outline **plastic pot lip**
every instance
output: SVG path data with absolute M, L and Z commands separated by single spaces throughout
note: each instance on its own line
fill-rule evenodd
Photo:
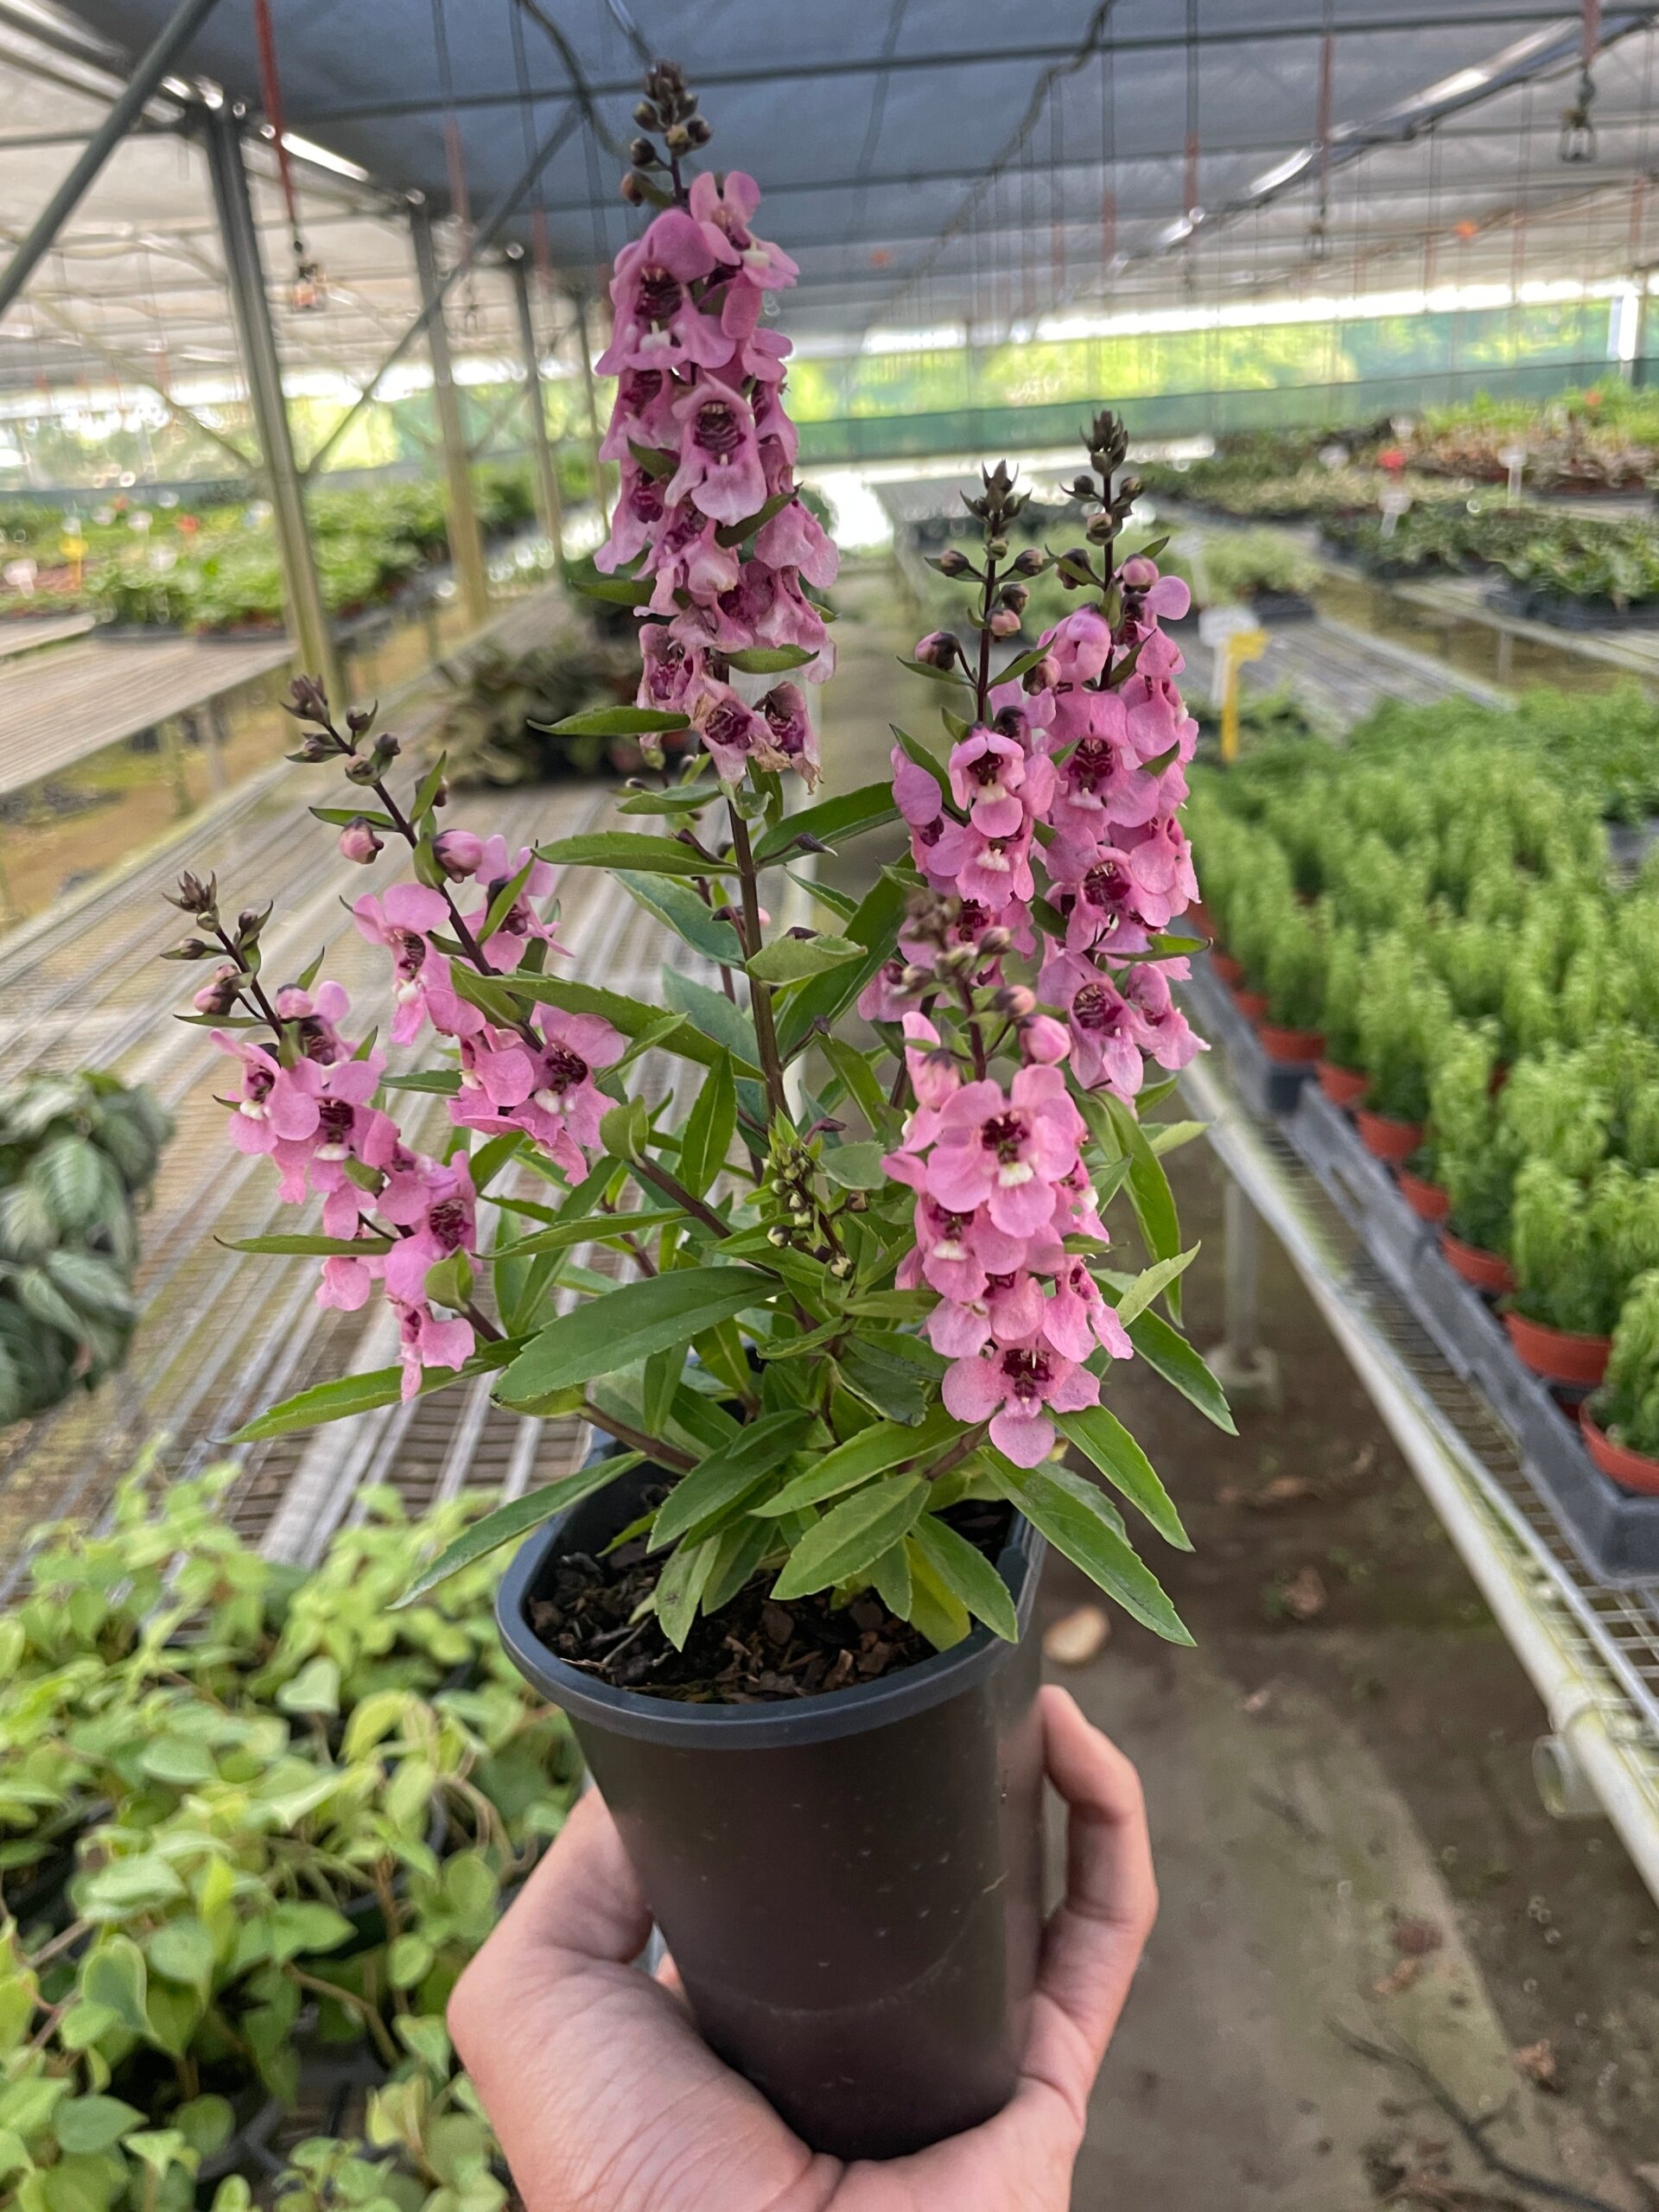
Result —
M 1322 1058 L 1325 1039 L 1321 1031 L 1299 1028 L 1274 1022 L 1264 1017 L 1255 1024 L 1257 1037 L 1268 1058 L 1280 1065 L 1316 1065 Z
M 690 1751 L 798 1749 L 862 1733 L 912 1717 L 978 1686 L 1010 1658 L 1016 1649 L 981 1624 L 951 1649 L 876 1681 L 798 1700 L 745 1705 L 698 1705 L 653 1698 L 604 1683 L 550 1652 L 528 1623 L 527 1603 L 563 1533 L 569 1513 L 556 1516 L 524 1541 L 503 1580 L 496 1602 L 496 1624 L 509 1657 L 534 1687 L 575 1720 L 607 1732 Z M 1016 1510 L 1008 1541 L 995 1563 L 1014 1599 L 1021 1639 L 1029 1630 L 1046 1541 Z
M 1492 1287 L 1507 1290 L 1513 1287 L 1513 1272 L 1506 1256 L 1471 1244 L 1442 1224 L 1440 1230 L 1441 1249 L 1448 1262 L 1467 1281 L 1490 1278 Z
M 1443 1223 L 1449 1210 L 1450 1197 L 1444 1188 L 1431 1179 L 1417 1175 L 1403 1166 L 1398 1171 L 1397 1181 L 1402 1195 L 1420 1217 L 1434 1224 Z
M 1586 1446 L 1595 1465 L 1611 1482 L 1634 1494 L 1659 1497 L 1659 1460 L 1617 1443 L 1602 1430 L 1592 1410 L 1594 1398 L 1587 1398 L 1579 1405 L 1579 1420 Z
M 1321 1058 L 1317 1065 L 1317 1074 L 1321 1090 L 1332 1103 L 1344 1106 L 1353 1105 L 1362 1099 L 1369 1087 L 1370 1078 L 1363 1071 L 1350 1068 Z
M 1395 1165 L 1402 1164 L 1419 1148 L 1425 1133 L 1424 1125 L 1359 1105 L 1356 1109 L 1356 1119 L 1362 1142 L 1374 1156 Z
M 1510 1310 L 1502 1316 L 1515 1351 L 1526 1365 L 1547 1379 L 1574 1384 L 1599 1384 L 1604 1376 L 1611 1342 L 1611 1338 L 1584 1332 L 1565 1332 Z

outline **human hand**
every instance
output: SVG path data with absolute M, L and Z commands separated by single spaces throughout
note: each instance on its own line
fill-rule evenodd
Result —
M 1085 1718 L 1067 1691 L 1048 1686 L 1039 1694 L 1047 1776 L 1069 1807 L 1066 1895 L 1047 1924 L 1023 2071 L 1012 2101 L 992 2120 L 918 2153 L 887 2162 L 848 2164 L 810 2152 L 752 2086 L 718 2060 L 700 2038 L 669 1968 L 654 1980 L 632 1966 L 649 1937 L 650 1915 L 613 1823 L 596 1794 L 587 1796 L 454 1993 L 448 2016 L 456 2046 L 493 2123 L 527 2212 L 1065 2212 L 1089 2095 L 1156 1913 L 1156 1894 L 1143 1802 L 1135 1768 Z

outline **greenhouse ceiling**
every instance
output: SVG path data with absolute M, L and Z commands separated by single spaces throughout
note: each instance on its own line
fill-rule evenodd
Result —
M 291 311 L 292 250 L 268 125 L 254 140 L 255 196 L 289 378 L 363 377 L 385 355 L 416 308 L 404 212 L 415 194 L 450 220 L 446 251 L 496 226 L 567 295 L 588 292 L 635 219 L 615 197 L 641 59 L 663 50 L 684 62 L 716 131 L 711 158 L 753 170 L 767 192 L 764 225 L 802 264 L 785 321 L 802 345 L 825 352 L 969 329 L 978 337 L 1151 317 L 1267 318 L 1282 302 L 1384 297 L 1503 300 L 1618 283 L 1659 258 L 1648 206 L 1656 8 L 1601 10 L 1586 130 L 1564 149 L 1563 113 L 1580 97 L 1583 18 L 1572 10 L 1480 0 L 1061 0 L 1020 12 L 969 0 L 841 0 L 817 10 L 709 0 L 271 0 L 275 54 L 304 245 L 327 275 L 321 312 Z M 220 0 L 133 133 L 117 149 L 0 327 L 0 384 L 16 392 L 100 374 L 166 388 L 237 373 L 221 260 L 197 131 L 205 103 L 246 104 L 257 135 L 272 80 L 261 66 L 252 0 Z M 0 246 L 23 235 L 173 7 L 171 0 L 0 0 Z M 450 321 L 461 352 L 486 359 L 513 350 L 512 299 L 499 272 L 484 269 L 457 289 Z

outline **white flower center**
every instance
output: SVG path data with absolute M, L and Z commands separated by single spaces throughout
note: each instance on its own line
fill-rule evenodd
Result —
M 998 1179 L 1000 1185 L 1006 1188 L 1021 1185 L 1033 1179 L 1034 1171 L 1028 1162 L 1017 1160 L 1002 1165 L 998 1171 Z

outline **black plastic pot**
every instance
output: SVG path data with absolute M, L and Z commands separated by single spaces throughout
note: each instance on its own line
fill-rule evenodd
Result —
M 1046 1545 L 1018 1518 L 998 1565 L 1014 1597 L 1023 1637 L 1013 1647 L 981 1628 L 953 1649 L 882 1680 L 791 1702 L 699 1706 L 612 1688 L 553 1655 L 530 1628 L 529 1612 L 561 1551 L 594 1552 L 634 1517 L 660 1471 L 643 1465 L 548 1524 L 523 1546 L 499 1592 L 496 1618 L 507 1650 L 525 1677 L 568 1713 L 683 1981 L 699 2028 L 712 2048 L 757 2086 L 811 2147 L 846 2158 L 900 2156 L 990 2118 L 1012 2094 L 1026 2036 L 1041 1926 L 1041 1745 L 1035 1706 L 1039 1652 L 1028 1630 Z

